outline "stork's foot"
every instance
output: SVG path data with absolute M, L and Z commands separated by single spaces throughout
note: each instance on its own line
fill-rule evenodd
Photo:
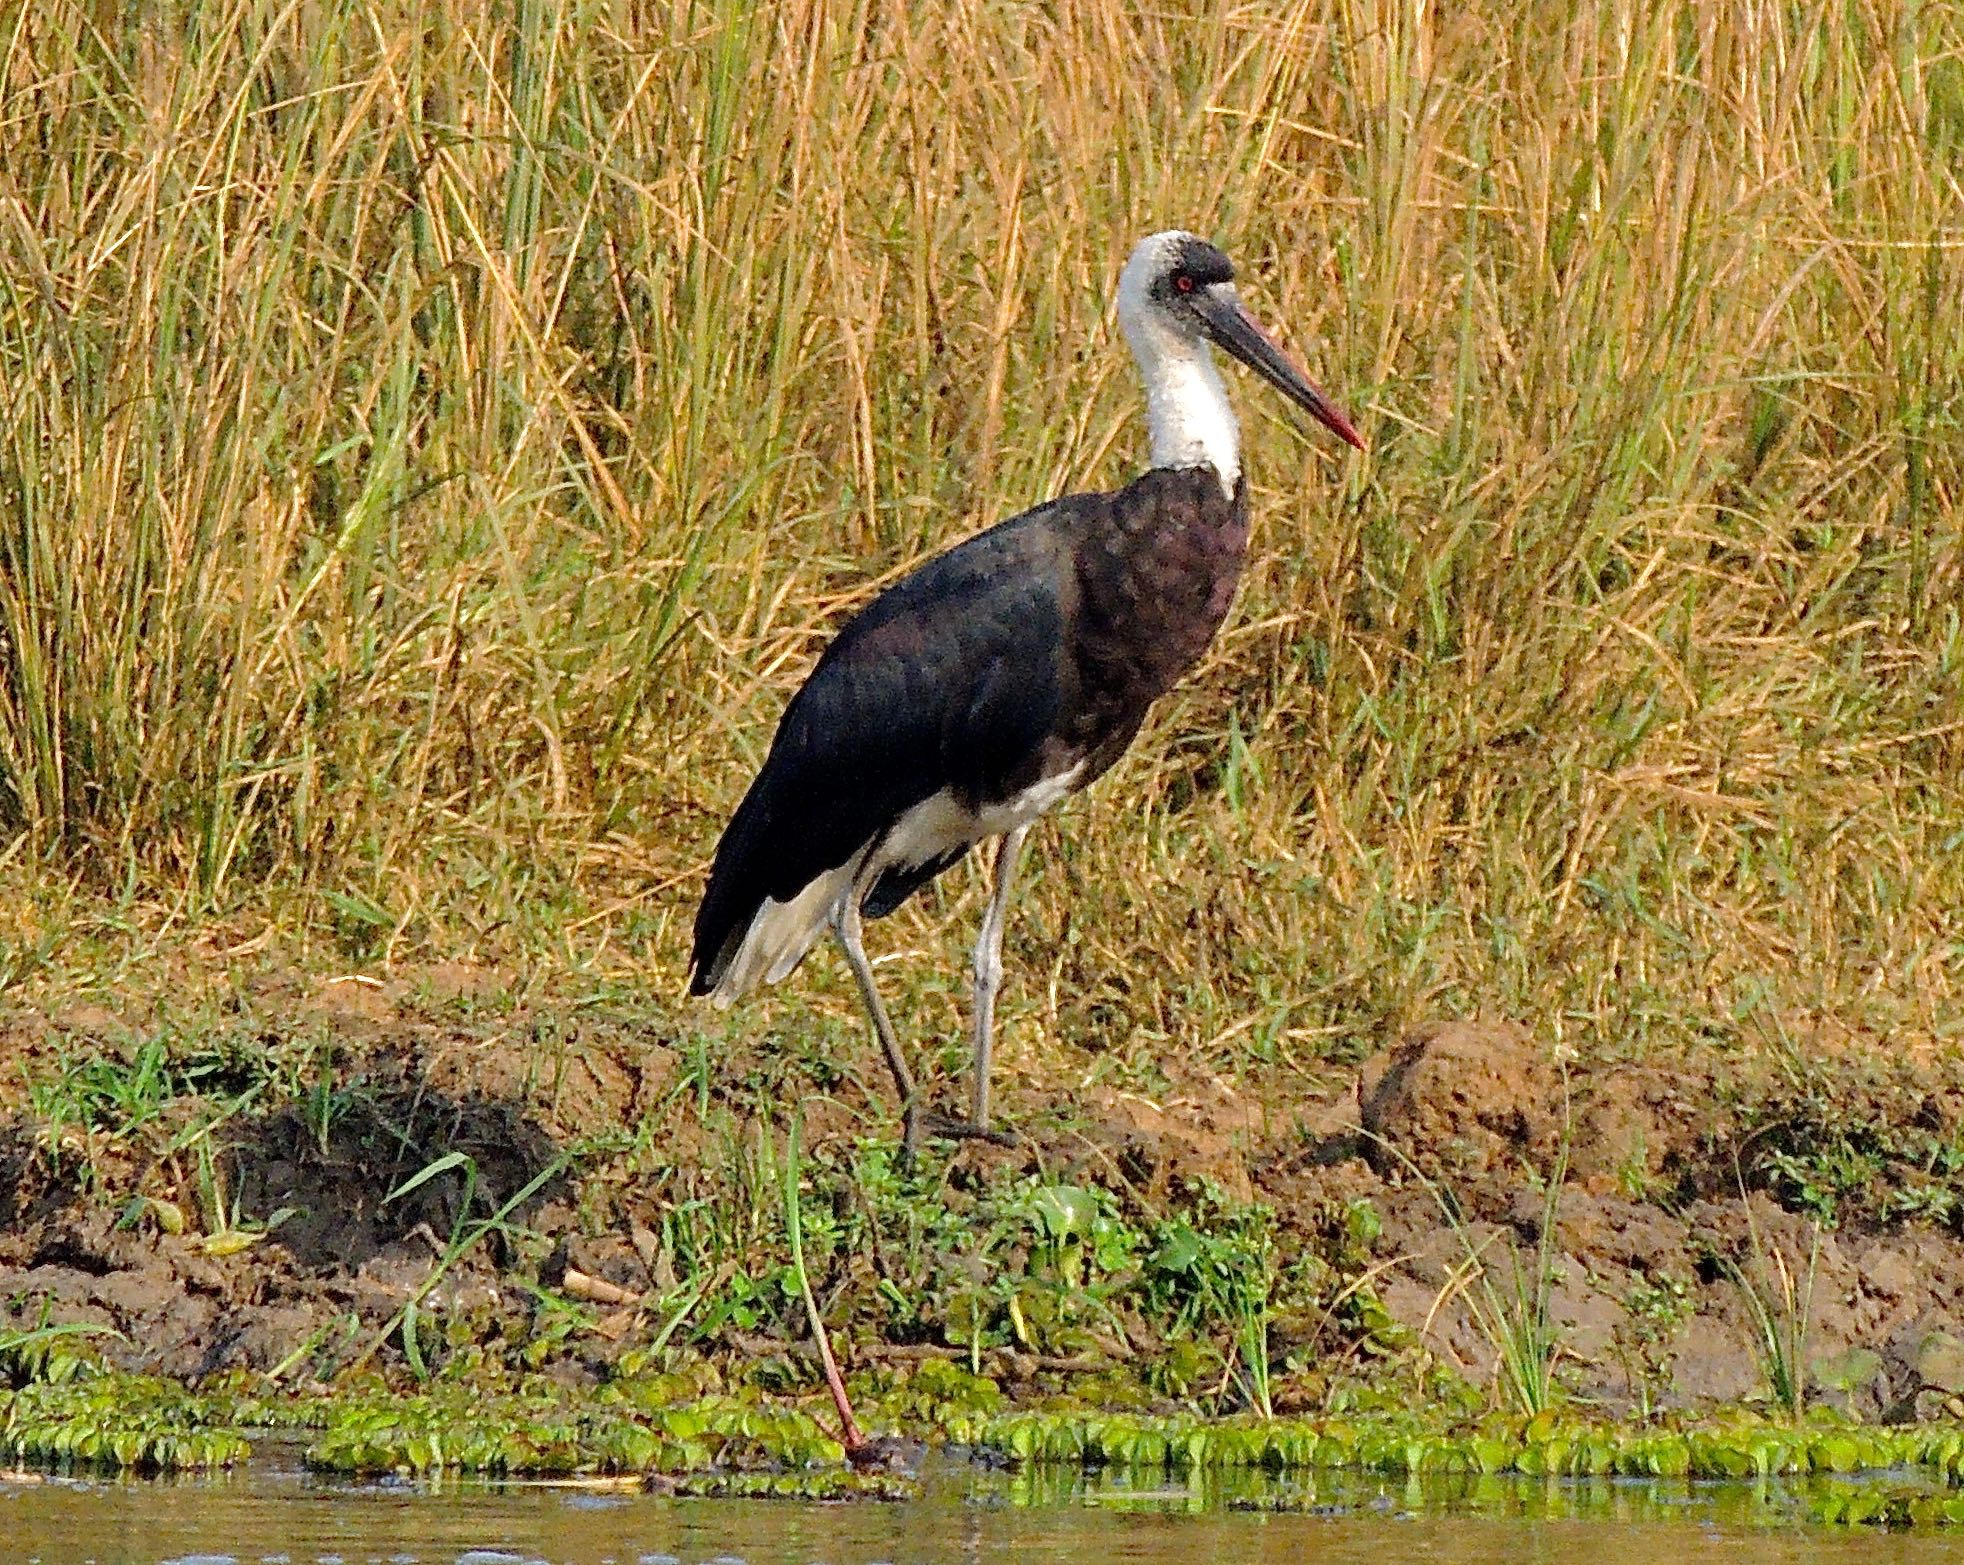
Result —
M 1016 1145 L 1016 1138 L 1007 1132 L 985 1125 L 928 1110 L 922 1114 L 922 1132 L 938 1139 L 951 1140 L 983 1140 L 999 1146 L 1007 1147 Z
M 1007 1147 L 1015 1145 L 1015 1138 L 1007 1132 L 924 1107 L 916 1101 L 908 1104 L 904 1111 L 902 1153 L 903 1164 L 912 1166 L 924 1140 L 930 1138 L 949 1141 L 980 1140 Z

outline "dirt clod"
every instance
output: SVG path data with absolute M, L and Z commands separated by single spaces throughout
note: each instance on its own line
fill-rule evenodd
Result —
M 1432 1179 L 1479 1180 L 1518 1169 L 1527 1160 L 1543 1160 L 1553 1148 L 1560 1124 L 1559 1088 L 1543 1050 L 1525 1030 L 1509 1022 L 1451 1021 L 1423 1026 L 1365 1063 L 1359 1081 L 1359 1105 L 1367 1137 L 1366 1156 L 1380 1175 L 1390 1176 L 1407 1166 Z

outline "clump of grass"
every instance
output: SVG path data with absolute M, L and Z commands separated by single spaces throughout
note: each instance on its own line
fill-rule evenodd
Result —
M 1143 1261 L 1145 1293 L 1169 1319 L 1172 1338 L 1208 1342 L 1218 1334 L 1227 1338 L 1216 1401 L 1232 1384 L 1238 1388 L 1242 1403 L 1264 1418 L 1274 1417 L 1270 1326 L 1280 1295 L 1270 1212 L 1262 1206 L 1237 1207 L 1211 1188 L 1202 1187 L 1190 1213 L 1164 1220 Z
M 1564 1332 L 1551 1313 L 1551 1296 L 1557 1279 L 1559 1256 L 1556 1234 L 1557 1205 L 1566 1159 L 1566 1146 L 1555 1176 L 1549 1180 L 1538 1235 L 1527 1251 L 1509 1235 L 1504 1270 L 1488 1260 L 1488 1246 L 1476 1243 L 1448 1197 L 1440 1203 L 1466 1251 L 1465 1264 L 1459 1280 L 1464 1283 L 1463 1298 L 1479 1333 L 1495 1354 L 1495 1375 L 1508 1401 L 1524 1414 L 1539 1414 L 1555 1404 L 1560 1395 L 1556 1372 L 1564 1348 Z
M 1272 1404 L 1268 1331 L 1275 1313 L 1312 1314 L 1329 1282 L 1317 1258 L 1291 1268 L 1275 1261 L 1271 1213 L 1197 1186 L 1175 1211 L 1143 1210 L 1106 1188 L 1015 1174 L 952 1187 L 946 1165 L 901 1171 L 890 1142 L 818 1143 L 787 1166 L 770 1137 L 732 1134 L 686 1165 L 652 1161 L 635 1169 L 640 1188 L 670 1210 L 651 1239 L 655 1266 L 700 1302 L 674 1340 L 712 1350 L 735 1334 L 883 1343 L 959 1358 L 973 1377 L 1016 1360 L 1069 1366 L 1071 1373 L 1109 1373 L 1139 1388 L 1148 1377 L 1166 1394 L 1215 1409 Z M 753 1227 L 750 1199 L 757 1192 L 772 1201 L 771 1220 Z M 809 1382 L 804 1369 L 778 1388 Z
M 1570 1130 L 1566 1121 L 1553 1164 L 1544 1180 L 1542 1207 L 1532 1248 L 1525 1250 L 1512 1233 L 1498 1233 L 1483 1241 L 1476 1236 L 1457 1195 L 1446 1183 L 1425 1173 L 1402 1148 L 1374 1137 L 1431 1196 L 1463 1254 L 1434 1300 L 1424 1328 L 1456 1297 L 1462 1301 L 1474 1328 L 1493 1353 L 1493 1377 L 1504 1399 L 1522 1414 L 1530 1417 L 1548 1412 L 1561 1398 L 1556 1371 L 1564 1350 L 1565 1333 L 1551 1311 L 1552 1296 L 1560 1275 L 1559 1208 L 1570 1157 Z M 1504 1242 L 1506 1261 L 1503 1269 L 1491 1256 Z
M 1900 1060 L 1865 1055 L 1848 1063 L 1789 1060 L 1791 1080 L 1742 1107 L 1746 1126 L 1744 1181 L 1764 1184 L 1781 1204 L 1830 1226 L 1852 1221 L 1920 1220 L 1954 1228 L 1964 1223 L 1964 1133 L 1932 1102 L 1945 1083 L 1931 1072 Z
M 1788 1419 L 1798 1421 L 1806 1410 L 1811 1367 L 1808 1348 L 1812 1324 L 1813 1295 L 1822 1231 L 1819 1221 L 1811 1222 L 1808 1251 L 1804 1265 L 1791 1260 L 1782 1248 L 1764 1236 L 1748 1202 L 1744 1202 L 1749 1236 L 1747 1263 L 1723 1257 L 1720 1268 L 1737 1286 L 1750 1318 L 1752 1349 L 1770 1400 Z

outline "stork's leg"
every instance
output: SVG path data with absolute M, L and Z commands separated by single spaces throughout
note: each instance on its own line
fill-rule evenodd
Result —
M 847 957 L 896 1085 L 903 1113 L 903 1151 L 910 1160 L 919 1146 L 921 1122 L 915 1087 L 881 998 L 863 944 L 859 888 L 853 885 L 842 896 L 832 912 L 832 926 Z
M 999 839 L 995 863 L 993 891 L 979 930 L 973 957 L 974 990 L 973 1015 L 974 1076 L 972 1126 L 975 1131 L 987 1131 L 990 1112 L 990 1077 L 995 1002 L 1003 974 L 1001 948 L 1009 896 L 1020 853 L 1029 825 L 1017 825 Z

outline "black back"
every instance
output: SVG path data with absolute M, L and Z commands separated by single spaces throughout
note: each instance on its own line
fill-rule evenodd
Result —
M 1200 656 L 1224 615 L 1246 546 L 1245 510 L 1239 490 L 1230 500 L 1211 468 L 1150 471 L 1121 492 L 1069 496 L 1006 521 L 930 560 L 875 599 L 844 626 L 787 707 L 768 756 L 720 842 L 696 926 L 690 991 L 705 994 L 721 979 L 765 897 L 785 903 L 820 874 L 839 868 L 917 803 L 947 789 L 968 806 L 1010 798 L 1047 774 L 1084 760 L 1079 787 L 1109 767 L 1135 733 L 1151 702 Z M 927 865 L 891 870 L 867 891 L 863 912 L 880 917 L 962 856 L 960 850 Z

